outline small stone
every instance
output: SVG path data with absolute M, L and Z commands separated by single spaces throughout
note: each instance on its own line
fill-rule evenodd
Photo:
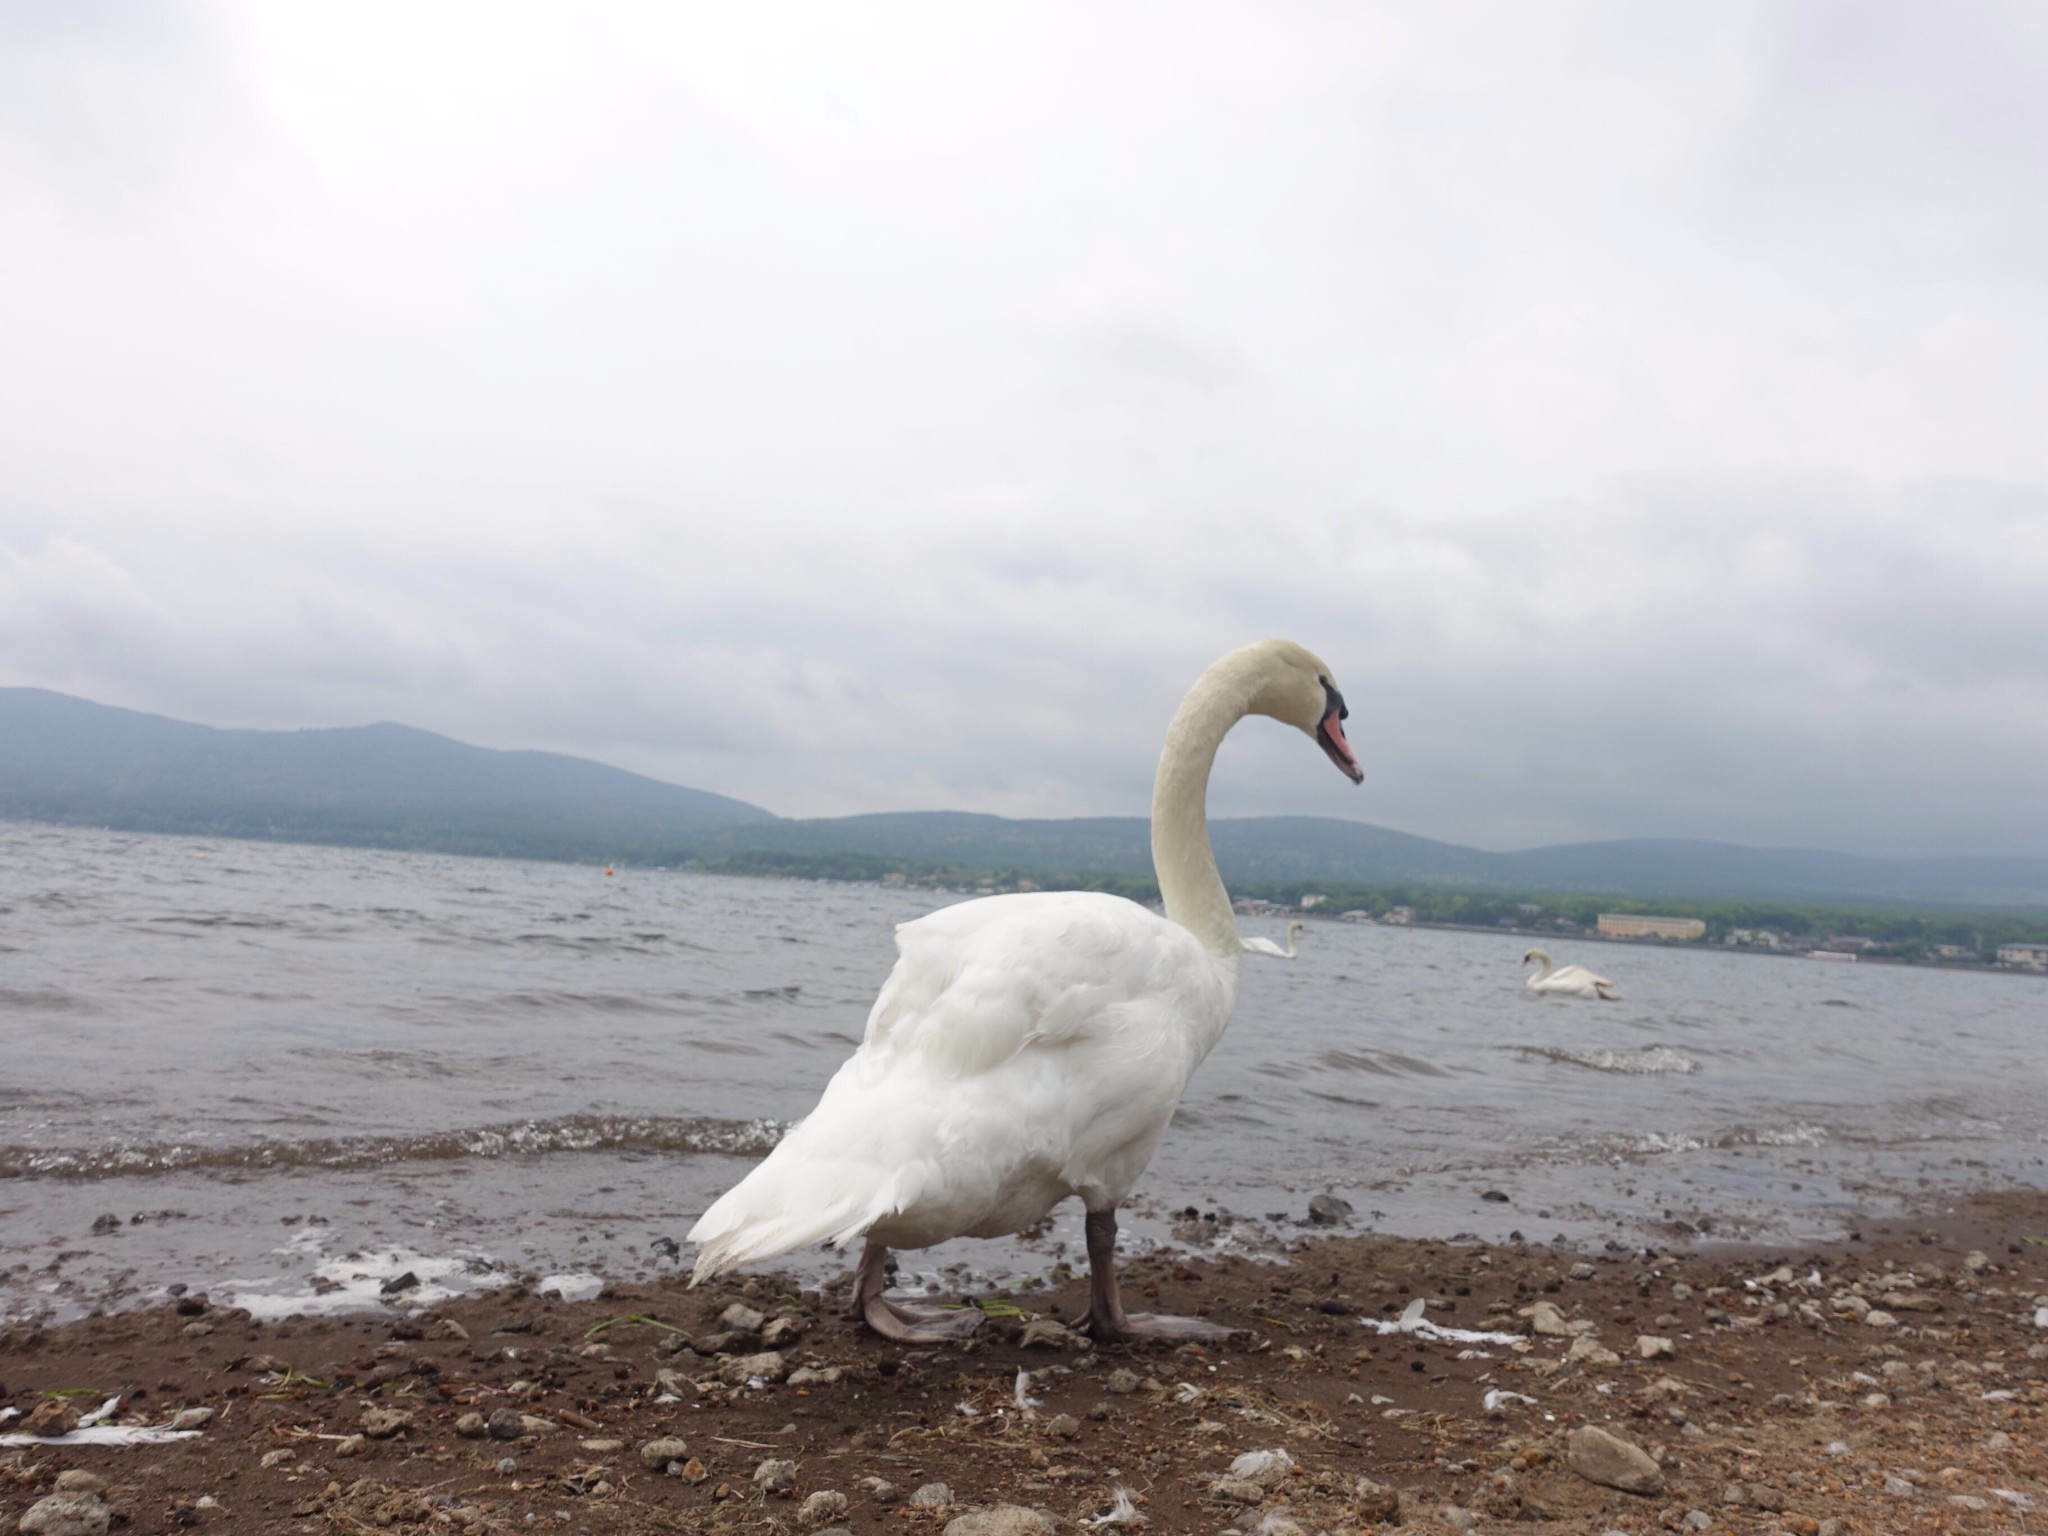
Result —
M 856 1486 L 859 1491 L 879 1504 L 892 1505 L 899 1500 L 901 1491 L 894 1483 L 882 1478 L 870 1476 L 861 1480 Z
M 1563 1337 L 1568 1335 L 1569 1330 L 1562 1313 L 1555 1303 L 1540 1300 L 1519 1314 L 1530 1319 L 1532 1332 L 1538 1336 Z
M 183 1409 L 174 1415 L 168 1426 L 169 1430 L 182 1432 L 198 1430 L 215 1418 L 216 1410 L 205 1405 Z
M 486 1426 L 490 1438 L 503 1441 L 513 1441 L 522 1438 L 525 1433 L 522 1415 L 510 1408 L 500 1408 L 490 1415 Z
M 371 1407 L 363 1413 L 360 1421 L 362 1432 L 372 1439 L 389 1439 L 401 1433 L 413 1425 L 414 1419 L 410 1413 L 393 1408 Z
M 112 1512 L 96 1492 L 59 1492 L 43 1498 L 30 1507 L 20 1520 L 18 1530 L 25 1536 L 101 1536 L 108 1531 Z
M 1636 1353 L 1641 1360 L 1654 1360 L 1675 1358 L 1677 1352 L 1674 1342 L 1668 1337 L 1643 1335 L 1636 1338 Z
M 579 1441 L 582 1449 L 595 1455 L 608 1455 L 623 1450 L 625 1442 L 612 1438 L 590 1438 Z
M 1585 1425 L 1573 1431 L 1568 1441 L 1567 1462 L 1572 1471 L 1588 1481 L 1627 1492 L 1647 1495 L 1659 1492 L 1665 1484 L 1662 1471 L 1648 1453 L 1628 1439 L 1597 1426 Z
M 1576 1337 L 1565 1357 L 1567 1361 L 1595 1365 L 1607 1365 L 1618 1364 L 1620 1359 L 1617 1353 L 1601 1344 L 1595 1336 L 1589 1333 Z
M 1575 1281 L 1589 1281 L 1597 1277 L 1597 1270 L 1591 1263 L 1579 1262 L 1573 1265 L 1569 1272 L 1569 1278 Z
M 804 1526 L 812 1528 L 823 1526 L 845 1514 L 849 1502 L 845 1494 L 832 1490 L 818 1490 L 809 1495 L 799 1508 L 798 1519 Z
M 801 1367 L 791 1372 L 787 1379 L 789 1385 L 796 1387 L 837 1384 L 843 1377 L 843 1368 L 835 1365 L 820 1368 Z
M 472 1411 L 463 1414 L 458 1418 L 454 1426 L 456 1434 L 461 1437 L 471 1439 L 484 1438 L 489 1432 L 487 1422 L 480 1413 Z
M 770 1349 L 781 1349 L 793 1342 L 805 1332 L 808 1326 L 808 1320 L 798 1315 L 783 1315 L 769 1321 L 761 1330 L 761 1342 Z
M 1454 1504 L 1445 1504 L 1438 1512 L 1438 1518 L 1444 1523 L 1459 1531 L 1472 1531 L 1477 1525 L 1477 1517 L 1469 1510 Z
M 543 1436 L 554 1432 L 558 1427 L 554 1421 L 538 1415 L 522 1414 L 518 1417 L 522 1433 L 531 1436 Z
M 697 1485 L 707 1480 L 710 1474 L 705 1464 L 699 1459 L 692 1457 L 681 1465 L 676 1475 L 688 1484 Z
M 1989 1500 L 1974 1495 L 1962 1494 L 1953 1494 L 1948 1496 L 1946 1502 L 1953 1507 L 1975 1512 L 1986 1512 L 1992 1507 Z
M 365 1455 L 368 1449 L 368 1440 L 363 1434 L 352 1434 L 335 1443 L 334 1454 L 338 1457 L 349 1458 Z
M 1706 1511 L 1698 1509 L 1691 1509 L 1684 1516 L 1682 1522 L 1687 1528 L 1694 1530 L 1706 1530 L 1713 1524 L 1713 1518 Z
M 720 1315 L 717 1321 L 719 1329 L 730 1332 L 751 1335 L 760 1333 L 766 1320 L 761 1312 L 742 1303 L 734 1303 L 726 1308 Z
M 1137 1391 L 1140 1385 L 1140 1378 L 1133 1372 L 1126 1368 L 1118 1368 L 1110 1373 L 1104 1384 L 1106 1390 L 1114 1394 L 1128 1394 Z
M 783 1355 L 775 1350 L 743 1356 L 736 1356 L 724 1362 L 720 1370 L 720 1378 L 728 1385 L 743 1386 L 757 1380 L 768 1383 L 782 1382 L 788 1374 L 788 1368 Z
M 758 1464 L 753 1474 L 752 1480 L 756 1487 L 769 1494 L 787 1494 L 795 1488 L 797 1479 L 797 1464 L 792 1460 L 765 1459 Z
M 442 1318 L 435 1321 L 427 1330 L 428 1339 L 459 1342 L 466 1341 L 471 1337 L 463 1325 L 451 1318 Z
M 385 1296 L 397 1295 L 419 1287 L 422 1283 L 414 1271 L 407 1271 L 399 1275 L 386 1279 L 379 1287 L 380 1295 Z
M 1326 1193 L 1313 1196 L 1308 1204 L 1308 1220 L 1313 1225 L 1338 1225 L 1347 1221 L 1353 1214 L 1353 1208 L 1350 1203 L 1338 1197 Z
M 1069 1350 L 1086 1349 L 1089 1340 L 1057 1320 L 1046 1317 L 1036 1317 L 1027 1323 L 1019 1340 L 1021 1346 L 1027 1348 L 1047 1348 Z
M 85 1493 L 100 1494 L 104 1492 L 106 1485 L 105 1479 L 98 1474 L 85 1469 L 69 1469 L 58 1474 L 55 1485 L 56 1491 L 68 1493 Z
M 911 1508 L 945 1509 L 951 1507 L 954 1497 L 949 1486 L 941 1481 L 922 1485 L 912 1493 L 908 1501 Z
M 1047 1511 L 1010 1504 L 998 1504 L 972 1510 L 950 1520 L 944 1528 L 945 1536 L 1055 1536 L 1057 1525 L 1055 1517 Z
M 1690 1285 L 1682 1281 L 1672 1284 L 1671 1293 L 1674 1300 L 1682 1302 L 1691 1299 L 1694 1293 Z
M 1075 1439 L 1080 1433 L 1080 1422 L 1073 1415 L 1062 1413 L 1052 1417 L 1045 1425 L 1046 1432 L 1054 1437 L 1069 1440 Z
M 1886 1494 L 1893 1497 L 1910 1499 L 1917 1495 L 1917 1490 L 1911 1482 L 1896 1476 L 1886 1476 L 1883 1486 Z
M 1863 1314 L 1863 1320 L 1866 1325 L 1876 1328 L 1889 1328 L 1897 1325 L 1897 1318 L 1890 1312 L 1877 1308 L 1871 1308 Z
M 78 1427 L 80 1413 L 67 1399 L 47 1398 L 37 1405 L 21 1423 L 20 1432 L 32 1436 L 53 1438 L 68 1435 Z
M 517 1464 L 516 1459 L 510 1456 L 504 1456 L 494 1466 L 500 1476 L 512 1476 L 517 1470 Z
M 679 1438 L 663 1437 L 648 1440 L 641 1445 L 637 1453 L 642 1465 L 652 1471 L 661 1471 L 673 1463 L 680 1463 L 688 1459 L 689 1455 L 687 1444 Z
M 1394 1488 L 1361 1476 L 1356 1482 L 1353 1491 L 1353 1501 L 1361 1519 L 1381 1523 L 1391 1523 L 1399 1518 L 1400 1495 Z
M 1266 1492 L 1258 1484 L 1244 1478 L 1226 1476 L 1213 1479 L 1208 1486 L 1209 1495 L 1225 1502 L 1244 1505 L 1254 1505 L 1263 1501 Z

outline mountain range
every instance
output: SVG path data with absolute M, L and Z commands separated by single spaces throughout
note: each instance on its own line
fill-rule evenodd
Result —
M 790 820 L 740 800 L 674 785 L 565 754 L 485 749 L 398 724 L 289 731 L 224 730 L 111 707 L 42 689 L 0 689 L 0 818 L 171 832 L 533 858 L 667 864 L 693 861 L 876 874 L 891 868 L 1006 872 L 1020 877 L 1151 876 L 1148 822 L 1139 817 L 1027 820 L 954 812 L 896 813 Z M 1894 905 L 2048 907 L 2048 859 L 2024 857 L 1885 858 L 1688 840 L 1617 840 L 1492 853 L 1347 820 L 1303 817 L 1217 819 L 1211 828 L 1220 866 L 1232 885 L 1265 888 L 1420 885 L 1678 898 L 1872 902 Z

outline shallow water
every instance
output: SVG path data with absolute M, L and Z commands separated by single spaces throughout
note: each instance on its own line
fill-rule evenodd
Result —
M 868 1003 L 894 957 L 889 928 L 951 898 L 915 891 L 193 839 L 0 825 L 0 1316 L 138 1299 L 175 1280 L 278 1307 L 306 1298 L 308 1281 L 369 1288 L 408 1265 L 443 1282 L 644 1272 L 671 1262 L 657 1251 L 800 1115 L 859 1037 Z M 1182 1207 L 1290 1222 L 1324 1189 L 1351 1200 L 1361 1223 L 1416 1234 L 1668 1240 L 1676 1220 L 1724 1234 L 1827 1235 L 1854 1212 L 1935 1188 L 2048 1180 L 2036 1056 L 2048 985 L 2038 978 L 1805 962 L 1685 948 L 1578 944 L 1575 953 L 1622 986 L 1621 1003 L 1532 998 L 1520 989 L 1522 937 L 1312 923 L 1293 962 L 1247 957 L 1235 1024 L 1195 1080 L 1136 1202 L 1134 1236 L 1161 1239 Z M 949 1245 L 921 1261 L 995 1278 L 1041 1270 L 1073 1238 L 1069 1220 L 1035 1243 Z M 1274 1226 L 1195 1223 L 1181 1234 L 1259 1246 Z

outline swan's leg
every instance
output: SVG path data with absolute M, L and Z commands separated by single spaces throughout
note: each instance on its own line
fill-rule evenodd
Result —
M 1128 1338 L 1159 1339 L 1180 1342 L 1219 1340 L 1243 1331 L 1197 1318 L 1147 1313 L 1126 1313 L 1122 1306 L 1114 1261 L 1117 1228 L 1116 1211 L 1111 1209 L 1086 1213 L 1085 1232 L 1091 1275 L 1090 1310 L 1081 1327 L 1099 1342 Z
M 985 1315 L 976 1308 L 948 1308 L 886 1296 L 888 1249 L 871 1239 L 865 1245 L 854 1285 L 853 1312 L 878 1334 L 895 1342 L 915 1344 L 957 1342 L 970 1336 L 981 1326 Z

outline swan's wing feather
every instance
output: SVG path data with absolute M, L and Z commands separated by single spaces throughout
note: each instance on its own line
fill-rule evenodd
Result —
M 1111 1187 L 1142 1169 L 1200 1053 L 1188 1022 L 1228 1008 L 1201 945 L 1186 930 L 1120 898 L 1073 893 L 992 898 L 943 910 L 898 929 L 899 960 L 876 1000 L 861 1047 L 836 1073 L 817 1106 L 748 1177 L 713 1205 L 693 1229 L 697 1279 L 818 1241 L 847 1242 L 884 1221 L 913 1222 L 927 1242 L 993 1225 L 1030 1206 L 1022 1226 L 1067 1188 Z

